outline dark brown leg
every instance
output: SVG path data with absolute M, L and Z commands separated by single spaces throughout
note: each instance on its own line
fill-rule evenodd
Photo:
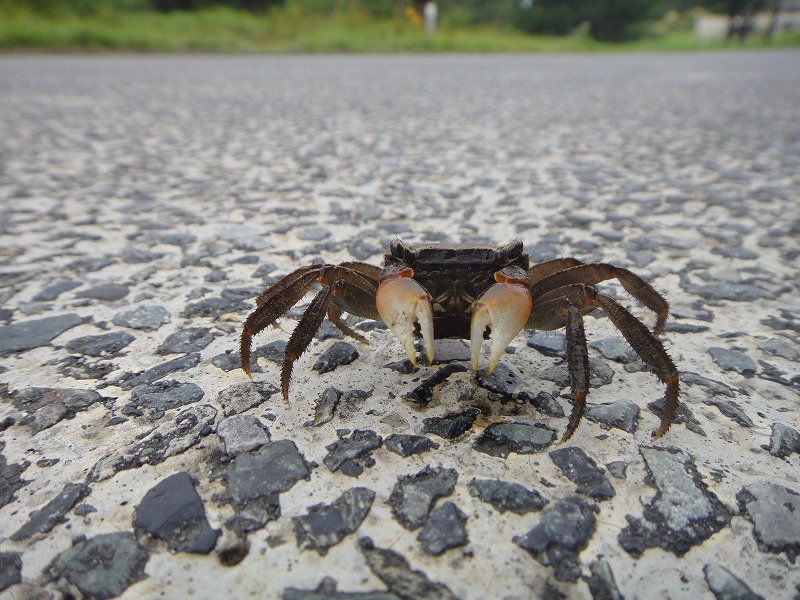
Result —
M 536 264 L 528 270 L 528 278 L 532 283 L 536 283 L 541 280 L 553 274 L 583 264 L 579 260 L 570 257 L 568 258 L 560 258 L 551 260 Z
M 562 444 L 569 440 L 574 433 L 584 413 L 589 386 L 590 372 L 589 368 L 588 351 L 582 316 L 580 312 L 569 300 L 565 299 L 559 312 L 563 315 L 566 327 L 567 351 L 567 356 L 571 385 L 571 389 L 574 400 L 569 422 L 566 431 L 558 443 Z
M 320 326 L 326 314 L 329 305 L 329 301 L 334 291 L 335 286 L 323 288 L 314 298 L 292 333 L 285 349 L 281 372 L 281 387 L 283 398 L 288 403 L 288 392 L 293 363 L 299 358 L 309 345 Z
M 592 286 L 609 279 L 617 279 L 626 291 L 632 295 L 637 301 L 656 313 L 657 319 L 653 331 L 656 335 L 660 335 L 663 331 L 669 311 L 669 306 L 667 302 L 653 287 L 638 276 L 628 270 L 604 263 L 583 264 L 546 276 L 531 287 L 531 294 L 536 298 L 553 290 L 572 284 L 581 284 Z
M 327 316 L 330 321 L 345 334 L 363 343 L 368 344 L 368 340 L 361 335 L 352 330 L 348 325 L 341 321 L 342 309 L 334 303 L 332 301 L 328 306 Z
M 256 300 L 258 308 L 249 315 L 243 327 L 240 343 L 240 355 L 243 369 L 250 378 L 251 338 L 271 325 L 303 297 L 309 289 L 319 278 L 323 268 L 322 264 L 310 267 L 303 267 L 288 275 L 261 294 Z
M 665 403 L 660 426 L 652 435 L 652 439 L 656 440 L 667 432 L 677 412 L 679 404 L 679 374 L 674 364 L 661 343 L 645 326 L 621 305 L 609 296 L 597 293 L 597 301 L 613 323 L 640 357 L 653 371 L 660 381 L 666 385 Z

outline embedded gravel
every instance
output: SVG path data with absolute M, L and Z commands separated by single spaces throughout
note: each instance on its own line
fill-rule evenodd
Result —
M 0 571 L 0 592 L 13 598 L 540 598 L 784 598 L 800 594 L 798 511 L 800 459 L 800 317 L 797 266 L 800 255 L 800 51 L 574 56 L 160 56 L 138 55 L 0 56 Z M 599 310 L 584 317 L 592 374 L 587 413 L 569 442 L 555 447 L 572 410 L 564 330 L 520 333 L 492 374 L 471 371 L 469 347 L 461 341 L 438 342 L 432 365 L 411 362 L 385 325 L 344 315 L 344 322 L 370 342 L 363 345 L 326 321 L 295 365 L 286 399 L 280 391 L 280 370 L 290 333 L 318 287 L 253 342 L 251 382 L 239 367 L 240 329 L 261 291 L 305 264 L 362 260 L 377 265 L 396 236 L 408 242 L 505 243 L 518 236 L 536 262 L 564 256 L 625 267 L 641 275 L 667 297 L 672 310 L 662 341 L 682 374 L 679 416 L 663 439 L 650 441 L 663 409 L 664 388 Z M 612 280 L 597 285 L 651 327 L 655 317 Z

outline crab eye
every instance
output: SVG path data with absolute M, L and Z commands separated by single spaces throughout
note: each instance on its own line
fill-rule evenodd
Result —
M 393 239 L 390 245 L 390 251 L 393 257 L 402 261 L 406 254 L 406 248 L 403 242 L 399 239 Z
M 523 244 L 521 240 L 515 239 L 505 246 L 500 253 L 501 261 L 504 265 L 514 261 L 516 259 L 523 253 Z

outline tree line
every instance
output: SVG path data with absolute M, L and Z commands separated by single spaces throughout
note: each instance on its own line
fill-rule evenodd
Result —
M 532 34 L 566 35 L 581 27 L 587 27 L 590 37 L 603 41 L 624 41 L 639 37 L 646 32 L 648 24 L 660 19 L 667 11 L 683 12 L 696 8 L 731 16 L 770 8 L 777 0 L 436 0 L 441 23 L 452 27 L 486 25 L 519 30 Z M 49 12 L 60 10 L 82 15 L 94 14 L 108 8 L 118 11 L 151 10 L 163 12 L 182 11 L 194 11 L 221 6 L 257 13 L 264 13 L 272 9 L 288 8 L 307 14 L 332 14 L 348 11 L 358 11 L 377 19 L 403 18 L 411 10 L 420 10 L 425 0 L 0 0 L 0 4 L 9 3 L 13 6 L 24 6 L 34 11 Z

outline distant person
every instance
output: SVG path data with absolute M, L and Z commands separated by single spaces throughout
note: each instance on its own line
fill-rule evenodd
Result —
M 437 27 L 438 9 L 435 1 L 427 1 L 423 8 L 423 13 L 426 31 L 429 35 L 435 33 Z

